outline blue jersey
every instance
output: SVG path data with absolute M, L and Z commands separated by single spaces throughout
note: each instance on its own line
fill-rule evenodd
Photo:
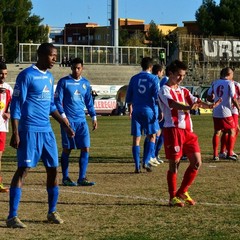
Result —
M 134 111 L 141 111 L 144 109 L 152 109 L 154 112 L 154 109 L 158 95 L 159 87 L 159 80 L 157 76 L 145 71 L 142 71 L 132 77 L 129 83 L 128 90 L 127 88 L 126 102 L 132 104 Z
M 17 77 L 10 108 L 11 118 L 19 120 L 19 131 L 47 132 L 53 131 L 52 130 L 49 118 L 49 114 L 55 111 L 56 107 L 54 103 L 54 80 L 52 74 L 48 71 L 44 72 L 39 70 L 35 65 L 33 65 L 21 71 Z
M 169 77 L 165 76 L 161 79 L 160 84 L 160 88 L 168 82 L 168 78 Z
M 65 114 L 70 122 L 78 122 L 84 118 L 85 120 L 85 107 L 86 107 L 90 116 L 92 117 L 96 116 L 96 114 L 91 93 L 91 89 L 90 84 L 88 80 L 82 77 L 78 80 L 72 78 L 71 75 L 61 78 L 58 82 L 57 87 L 55 93 L 55 103 L 60 114 Z

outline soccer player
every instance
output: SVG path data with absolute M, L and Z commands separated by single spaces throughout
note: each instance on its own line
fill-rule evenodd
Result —
M 89 81 L 86 78 L 82 77 L 83 65 L 83 60 L 79 58 L 74 58 L 71 63 L 71 74 L 62 78 L 58 82 L 57 87 L 55 93 L 55 103 L 66 124 L 70 125 L 75 132 L 75 138 L 69 138 L 66 133 L 61 126 L 62 144 L 62 148 L 63 148 L 61 157 L 62 177 L 62 181 L 63 185 L 68 186 L 91 186 L 95 184 L 95 182 L 91 182 L 87 180 L 86 176 L 89 158 L 90 136 L 88 125 L 86 120 L 85 105 L 92 120 L 92 130 L 97 129 L 97 119 L 93 101 L 91 89 Z M 81 153 L 79 159 L 79 176 L 77 182 L 72 181 L 69 177 L 68 169 L 69 163 L 69 156 L 72 149 L 80 149 Z
M 219 100 L 215 103 L 210 105 L 193 96 L 188 89 L 180 86 L 186 74 L 187 67 L 183 62 L 176 60 L 170 64 L 168 69 L 169 73 L 169 79 L 165 85 L 160 90 L 159 94 L 161 106 L 164 116 L 164 127 L 163 131 L 164 137 L 164 145 L 166 157 L 169 162 L 169 169 L 167 175 L 168 190 L 170 196 L 169 205 L 174 206 L 183 207 L 185 204 L 194 205 L 195 201 L 189 195 L 188 190 L 196 177 L 200 166 L 201 166 L 201 154 L 197 135 L 193 133 L 191 116 L 189 111 L 198 107 L 207 108 L 212 108 L 218 105 L 221 100 Z M 177 191 L 177 179 L 178 169 L 180 165 L 180 159 L 183 154 L 186 154 L 190 163 L 186 170 L 181 185 Z
M 145 149 L 143 156 L 143 166 L 148 172 L 152 171 L 149 165 L 149 161 L 152 153 L 155 147 L 156 133 L 158 128 L 156 120 L 158 116 L 155 107 L 158 96 L 159 86 L 159 81 L 157 76 L 151 73 L 153 65 L 152 59 L 148 57 L 143 57 L 141 63 L 142 71 L 132 77 L 129 83 L 126 96 L 126 101 L 128 105 L 131 119 L 131 134 L 133 137 L 132 148 L 132 152 L 135 164 L 135 173 L 141 173 L 140 162 L 140 145 L 142 130 L 146 135 L 149 140 Z
M 9 214 L 6 223 L 8 228 L 25 228 L 26 226 L 18 217 L 18 209 L 22 193 L 22 188 L 24 180 L 30 168 L 36 167 L 39 160 L 41 158 L 46 168 L 47 176 L 46 186 L 48 195 L 48 209 L 47 220 L 51 223 L 59 224 L 64 223 L 56 209 L 59 191 L 57 174 L 58 158 L 58 153 L 56 141 L 50 122 L 49 114 L 63 125 L 69 136 L 74 136 L 74 132 L 64 121 L 57 109 L 54 103 L 54 83 L 52 74 L 48 70 L 54 66 L 57 56 L 57 50 L 52 43 L 42 43 L 37 50 L 38 59 L 36 64 L 29 67 L 20 72 L 17 77 L 10 108 L 12 128 L 12 136 L 10 142 L 12 147 L 17 149 L 18 167 L 12 179 L 10 189 Z
M 226 159 L 227 157 L 227 151 L 228 137 L 229 137 L 227 133 L 225 132 L 223 132 L 221 138 L 221 145 L 220 149 L 219 158 Z M 237 108 L 233 103 L 232 106 L 232 116 L 235 123 L 235 130 L 234 147 L 239 133 L 239 123 L 238 119 L 239 117 L 239 113 Z M 236 98 L 238 102 L 239 104 L 240 96 L 240 83 L 237 82 L 233 80 L 235 88 L 235 89 Z M 238 156 L 233 150 L 233 156 L 237 157 L 236 158 L 237 160 Z
M 220 79 L 215 80 L 212 84 L 208 91 L 208 101 L 214 100 L 215 101 L 221 97 L 222 101 L 220 105 L 213 110 L 214 133 L 212 141 L 213 147 L 213 160 L 219 160 L 218 149 L 220 138 L 221 133 L 223 132 L 228 135 L 228 141 L 226 145 L 227 154 L 226 158 L 232 160 L 237 161 L 237 156 L 233 154 L 234 145 L 235 141 L 236 128 L 234 120 L 232 114 L 232 103 L 236 106 L 238 113 L 240 108 L 236 98 L 234 82 L 233 81 L 233 76 L 234 72 L 230 67 L 226 67 L 221 70 L 220 75 Z
M 164 162 L 164 161 L 160 159 L 158 155 L 161 148 L 163 144 L 163 139 L 162 130 L 163 124 L 164 122 L 162 113 L 160 107 L 159 109 L 159 104 L 156 104 L 155 108 L 156 108 L 155 110 L 158 117 L 156 118 L 158 128 L 156 134 L 156 138 L 154 151 L 152 152 L 151 157 L 149 161 L 149 164 L 152 166 L 158 166 L 159 164 Z M 158 78 L 160 82 L 160 86 L 161 84 L 162 78 L 164 73 L 164 69 L 162 65 L 158 64 L 154 64 L 152 70 L 152 74 L 156 75 Z M 146 137 L 145 139 L 144 146 L 145 148 L 147 145 L 147 141 L 150 140 Z M 146 152 L 145 150 L 144 152 Z
M 9 84 L 5 82 L 7 75 L 7 66 L 4 62 L 0 62 L 0 192 L 8 192 L 9 190 L 8 188 L 4 186 L 2 182 L 1 163 L 2 155 L 5 149 L 6 139 L 6 134 L 9 130 L 9 124 L 8 124 L 10 116 L 9 109 L 10 103 L 12 96 L 12 92 L 13 92 L 12 88 Z

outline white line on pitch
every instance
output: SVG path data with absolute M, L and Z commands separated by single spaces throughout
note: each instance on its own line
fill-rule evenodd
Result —
M 83 191 L 77 191 L 61 189 L 60 192 L 77 194 L 92 195 L 106 197 L 121 198 L 141 200 L 152 201 L 164 202 L 165 203 L 169 201 L 170 200 L 158 198 L 150 198 L 139 196 L 122 195 L 106 194 L 102 193 L 98 193 Z M 224 203 L 213 203 L 201 202 L 197 202 L 198 205 L 215 206 L 223 206 L 236 207 L 240 207 L 240 204 Z M 29 190 L 34 191 L 39 190 L 37 191 L 43 192 L 47 190 L 31 188 L 27 188 L 28 191 Z M 23 188 L 23 190 L 26 189 L 26 188 Z

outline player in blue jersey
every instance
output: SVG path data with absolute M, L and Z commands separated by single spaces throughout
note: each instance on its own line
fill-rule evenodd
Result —
M 85 108 L 87 108 L 88 112 L 92 119 L 92 128 L 93 130 L 97 129 L 97 119 L 93 101 L 91 89 L 89 81 L 82 76 L 83 64 L 83 60 L 79 58 L 74 58 L 71 63 L 71 69 L 72 73 L 62 78 L 58 82 L 57 87 L 55 93 L 55 103 L 60 113 L 64 119 L 66 123 L 70 125 L 75 132 L 75 137 L 70 139 L 61 127 L 62 141 L 62 148 L 61 163 L 63 179 L 62 180 L 63 185 L 68 186 L 91 186 L 96 184 L 87 180 L 86 176 L 88 164 L 89 157 L 90 137 L 89 131 L 88 124 L 86 120 Z M 79 174 L 78 178 L 77 183 L 73 181 L 69 178 L 68 168 L 69 164 L 69 156 L 72 149 L 80 149 L 79 166 Z
M 16 80 L 10 109 L 12 128 L 12 136 L 10 142 L 12 147 L 17 149 L 18 167 L 12 179 L 10 190 L 9 213 L 6 223 L 8 228 L 25 228 L 26 226 L 18 217 L 18 208 L 22 193 L 22 186 L 25 178 L 30 168 L 36 167 L 39 160 L 41 158 L 45 166 L 47 174 L 47 181 L 46 185 L 48 196 L 48 212 L 47 216 L 48 222 L 59 224 L 64 223 L 56 209 L 59 191 L 58 186 L 57 170 L 58 162 L 58 153 L 56 141 L 54 134 L 52 130 L 49 118 L 49 114 L 59 122 L 65 129 L 69 136 L 74 136 L 74 132 L 64 121 L 57 109 L 54 103 L 54 83 L 52 74 L 47 70 L 52 68 L 56 61 L 57 53 L 57 49 L 50 43 L 42 43 L 37 50 L 38 60 L 36 64 L 29 67 L 19 73 Z
M 142 165 L 147 171 L 151 171 L 151 167 L 149 166 L 149 162 L 151 154 L 154 150 L 155 144 L 155 139 L 156 133 L 158 128 L 156 120 L 158 116 L 155 108 L 158 95 L 159 87 L 159 81 L 157 76 L 151 73 L 153 65 L 152 59 L 148 57 L 143 57 L 141 63 L 142 71 L 131 78 L 129 85 L 127 90 L 126 101 L 128 105 L 131 119 L 131 135 L 133 136 L 132 151 L 133 156 L 135 164 L 135 173 L 141 173 L 140 164 L 140 144 L 142 131 L 146 134 L 149 140 L 143 154 L 143 161 Z

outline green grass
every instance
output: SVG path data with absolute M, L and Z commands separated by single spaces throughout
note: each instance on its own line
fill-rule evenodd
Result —
M 47 201 L 45 186 L 46 177 L 45 170 L 41 163 L 34 170 L 33 168 L 27 177 L 23 189 L 22 199 L 19 210 L 19 217 L 28 225 L 27 229 L 9 229 L 5 227 L 5 220 L 8 210 L 8 194 L 0 194 L 0 239 L 51 239 L 118 240 L 156 240 L 160 239 L 193 240 L 234 240 L 240 239 L 240 197 L 239 190 L 240 184 L 239 163 L 226 161 L 212 162 L 212 145 L 213 123 L 210 115 L 193 116 L 194 130 L 198 135 L 202 153 L 203 164 L 196 180 L 190 189 L 190 193 L 197 202 L 196 206 L 180 208 L 169 208 L 166 175 L 169 164 L 165 163 L 154 169 L 152 173 L 133 174 L 134 166 L 131 154 L 130 120 L 127 116 L 113 117 L 98 116 L 98 129 L 91 133 L 90 161 L 88 171 L 88 179 L 97 182 L 95 187 L 66 187 L 60 186 L 60 192 L 58 210 L 65 221 L 64 225 L 51 225 L 46 223 Z M 4 154 L 2 167 L 5 185 L 9 185 L 16 167 L 15 151 L 8 146 Z M 78 174 L 78 151 L 73 151 L 70 166 L 70 176 L 76 181 Z M 59 146 L 59 154 L 61 151 L 59 125 L 53 120 L 53 126 Z M 187 162 L 181 163 L 178 179 L 178 184 L 187 166 Z M 234 151 L 240 153 L 238 142 Z M 161 157 L 165 156 L 162 150 Z

